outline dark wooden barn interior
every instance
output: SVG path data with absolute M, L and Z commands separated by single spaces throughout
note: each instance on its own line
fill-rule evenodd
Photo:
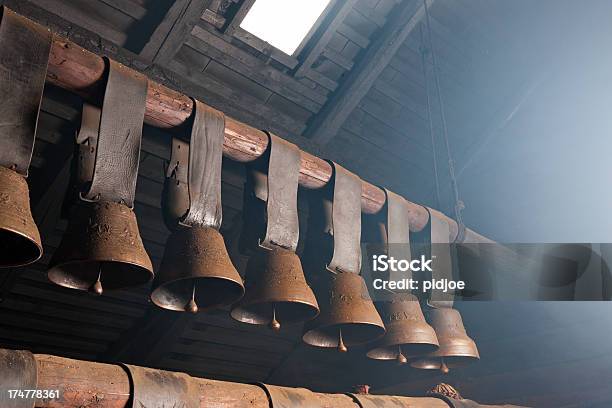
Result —
M 337 162 L 374 186 L 383 186 L 418 204 L 437 209 L 452 218 L 456 215 L 455 181 L 464 205 L 463 220 L 473 234 L 501 243 L 610 242 L 608 180 L 606 131 L 612 128 L 609 115 L 611 58 L 605 56 L 610 46 L 612 4 L 603 0 L 331 0 L 294 55 L 287 55 L 239 26 L 254 0 L 7 0 L 0 3 L 97 55 L 111 58 L 176 91 L 195 98 L 256 129 L 270 131 L 312 155 Z M 0 270 L 0 347 L 102 362 L 124 362 L 224 381 L 274 384 L 330 393 L 350 392 L 356 385 L 368 384 L 374 394 L 421 396 L 439 382 L 451 384 L 465 397 L 485 404 L 511 404 L 533 407 L 612 407 L 612 307 L 606 302 L 612 292 L 604 275 L 605 261 L 595 266 L 600 292 L 585 295 L 589 302 L 488 301 L 456 302 L 468 332 L 478 345 L 481 361 L 446 374 L 366 358 L 363 346 L 350 348 L 348 353 L 317 349 L 302 343 L 302 325 L 287 326 L 278 333 L 231 320 L 227 307 L 195 314 L 162 311 L 149 301 L 150 285 L 112 291 L 98 297 L 53 285 L 45 273 L 68 224 L 61 207 L 70 182 L 75 135 L 79 127 L 83 98 L 47 80 L 28 179 L 32 211 L 44 243 L 43 259 L 26 267 Z M 134 209 L 142 239 L 156 271 L 159 267 L 169 234 L 160 210 L 165 164 L 170 158 L 170 130 L 144 124 Z M 243 274 L 248 258 L 238 246 L 243 220 L 244 164 L 224 158 L 222 172 L 223 236 L 235 266 Z M 308 231 L 308 191 L 299 190 L 300 231 Z M 304 250 L 303 232 L 298 252 Z

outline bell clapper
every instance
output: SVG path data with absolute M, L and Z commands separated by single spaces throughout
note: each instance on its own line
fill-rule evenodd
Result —
M 409 361 L 407 359 L 403 354 L 401 349 L 401 345 L 398 346 L 397 362 L 401 365 L 405 364 Z
M 192 294 L 192 296 L 187 306 L 187 311 L 194 314 L 198 312 L 198 308 L 197 304 L 195 300 L 196 283 L 194 279 Z
M 448 374 L 450 370 L 449 369 L 444 360 L 442 358 L 440 370 L 443 374 Z
M 98 276 L 96 282 L 93 284 L 92 289 L 93 293 L 97 295 L 102 295 L 103 291 L 103 288 L 101 282 L 102 263 L 100 263 Z
M 347 347 L 345 345 L 343 340 L 342 333 L 341 329 L 339 329 L 339 335 L 338 348 L 337 346 L 338 351 L 344 353 L 348 351 Z
M 279 331 L 281 326 L 279 321 L 276 319 L 276 315 L 275 306 L 273 306 L 272 311 L 272 319 L 269 325 L 270 328 L 275 331 Z

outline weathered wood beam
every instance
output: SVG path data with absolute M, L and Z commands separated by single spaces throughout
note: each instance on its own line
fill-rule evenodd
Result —
M 225 26 L 224 32 L 229 35 L 232 35 L 240 25 L 254 4 L 256 0 L 244 0 L 235 14 L 229 23 Z
M 210 3 L 210 0 L 177 0 L 172 5 L 161 22 L 153 33 L 149 41 L 140 52 L 140 56 L 161 65 L 164 65 L 171 61 L 182 45 L 187 39 L 193 27 L 197 22 Z
M 419 1 L 405 1 L 396 6 L 400 9 L 391 12 L 392 16 L 381 32 L 375 34 L 376 37 L 354 68 L 350 71 L 342 84 L 331 97 L 324 108 L 313 120 L 306 132 L 314 141 L 324 145 L 336 135 L 343 124 L 369 90 L 409 35 L 415 28 L 424 16 L 424 5 Z M 430 7 L 434 0 L 427 0 Z
M 325 49 L 335 33 L 343 22 L 348 14 L 354 6 L 357 1 L 355 0 L 347 0 L 337 4 L 341 4 L 340 8 L 335 13 L 335 15 L 314 45 L 307 53 L 301 62 L 295 74 L 296 77 L 303 77 L 305 71 L 309 70 Z
M 58 35 L 54 35 L 47 76 L 47 81 L 81 96 L 87 99 L 98 93 L 105 70 L 105 66 L 103 58 Z M 190 117 L 193 106 L 191 98 L 154 81 L 149 81 L 146 105 L 145 123 L 162 128 L 173 128 L 182 124 Z M 250 162 L 262 155 L 267 149 L 268 138 L 266 133 L 227 116 L 223 152 L 226 157 L 239 162 Z M 309 189 L 317 189 L 325 186 L 332 176 L 332 168 L 328 162 L 307 152 L 301 151 L 300 186 Z M 382 189 L 363 180 L 362 187 L 362 212 L 370 214 L 377 213 L 384 205 L 386 198 Z M 410 202 L 410 228 L 414 231 L 420 231 L 427 225 L 429 218 L 427 210 L 421 205 Z M 491 240 L 467 229 L 465 242 L 492 242 Z M 457 237 L 458 227 L 455 221 L 449 218 L 451 241 Z
M 127 371 L 123 366 L 116 364 L 107 364 L 78 360 L 43 354 L 33 355 L 38 375 L 36 388 L 46 390 L 59 390 L 59 398 L 35 399 L 34 406 L 40 408 L 74 408 L 88 406 L 111 408 L 125 408 L 131 406 L 132 385 Z M 272 406 L 264 385 L 246 384 L 190 377 L 199 392 L 200 407 L 237 408 L 268 408 Z M 348 394 L 334 394 L 316 393 L 301 389 L 284 388 L 283 391 L 296 392 L 304 401 L 298 406 L 320 406 L 340 408 L 357 408 L 362 405 Z M 400 408 L 448 408 L 455 404 L 435 397 L 402 397 L 377 395 L 376 406 L 392 406 Z M 19 360 L 17 351 L 0 349 L 0 366 L 5 369 L 0 374 L 0 378 L 20 378 L 19 366 L 13 368 L 11 361 Z M 484 407 L 494 408 L 494 406 L 484 406 L 468 400 L 457 400 L 457 406 Z M 163 381 L 164 370 L 153 370 L 160 375 L 158 381 Z M 295 402 L 291 402 L 286 394 L 287 402 L 294 406 Z

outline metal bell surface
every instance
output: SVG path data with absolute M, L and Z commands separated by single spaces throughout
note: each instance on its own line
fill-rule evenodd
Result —
M 76 206 L 65 234 L 51 261 L 47 276 L 52 282 L 65 287 L 89 291 L 99 294 L 108 289 L 116 289 L 145 284 L 153 278 L 152 263 L 144 248 L 139 232 L 135 214 L 130 208 L 122 204 L 110 202 L 98 202 L 96 203 L 82 203 Z
M 231 316 L 236 320 L 241 322 L 260 325 L 266 325 L 275 330 L 280 329 L 281 325 L 308 321 L 316 317 L 320 311 L 314 293 L 306 281 L 300 260 L 297 254 L 287 249 L 276 248 L 259 252 L 251 257 L 247 266 L 246 283 L 246 293 L 243 299 L 235 305 L 231 312 Z
M 396 360 L 402 364 L 407 362 L 407 357 L 430 353 L 438 349 L 439 345 L 435 331 L 426 321 L 417 298 L 413 295 L 396 293 L 391 295 L 390 301 L 378 303 L 378 307 L 387 331 L 383 337 L 374 343 L 367 353 L 368 358 L 380 360 Z
M 154 281 L 151 300 L 158 306 L 167 310 L 196 312 L 201 309 L 207 309 L 233 303 L 240 299 L 244 293 L 243 281 L 230 259 L 222 236 L 216 229 L 209 227 L 194 226 L 177 229 L 169 236 L 160 269 Z
M 440 347 L 437 351 L 418 358 L 411 363 L 412 367 L 423 369 L 438 369 L 446 373 L 449 369 L 463 366 L 476 361 L 480 358 L 476 344 L 467 334 L 460 314 L 457 310 L 450 308 L 440 308 L 436 309 L 431 309 L 428 313 L 429 321 L 436 332 Z
M 0 166 L 0 267 L 11 267 L 27 265 L 36 261 L 42 256 L 43 251 L 40 234 L 33 218 L 30 207 L 29 188 L 25 178 L 13 170 Z
M 353 273 L 335 273 L 330 279 L 326 301 L 320 302 L 321 312 L 319 316 L 305 325 L 303 337 L 304 342 L 312 346 L 329 348 L 336 347 L 340 351 L 345 352 L 348 346 L 367 343 L 381 337 L 385 332 L 385 326 L 370 297 L 363 277 Z

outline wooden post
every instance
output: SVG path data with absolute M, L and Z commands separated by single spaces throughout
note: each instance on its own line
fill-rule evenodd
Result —
M 90 98 L 99 90 L 105 67 L 103 58 L 58 35 L 54 35 L 47 76 L 48 82 L 70 91 L 74 92 L 85 98 Z M 150 80 L 147 96 L 145 123 L 162 128 L 170 128 L 178 126 L 185 122 L 191 114 L 193 106 L 191 98 L 156 82 Z M 241 162 L 249 162 L 262 155 L 267 147 L 267 136 L 264 132 L 226 116 L 225 141 L 223 151 L 225 157 Z M 305 188 L 316 189 L 325 186 L 332 176 L 331 166 L 325 160 L 301 151 L 300 185 Z M 378 212 L 383 206 L 386 199 L 383 190 L 365 181 L 362 186 L 362 212 L 370 214 Z M 410 228 L 414 231 L 420 231 L 427 225 L 429 216 L 425 208 L 417 203 L 410 203 Z M 494 242 L 468 229 L 464 242 Z M 455 241 L 458 230 L 456 222 L 448 217 L 451 231 L 450 241 Z

